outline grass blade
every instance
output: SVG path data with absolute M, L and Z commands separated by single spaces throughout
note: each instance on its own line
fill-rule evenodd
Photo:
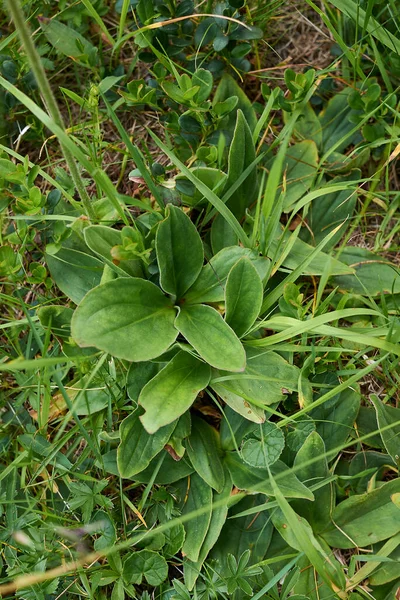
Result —
M 400 40 L 393 34 L 384 27 L 372 16 L 367 17 L 366 11 L 362 9 L 359 3 L 354 2 L 354 0 L 329 0 L 333 5 L 358 24 L 362 29 L 365 25 L 367 31 L 379 41 L 390 49 L 400 55 Z

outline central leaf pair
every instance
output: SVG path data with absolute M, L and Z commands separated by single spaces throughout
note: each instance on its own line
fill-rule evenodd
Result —
M 205 305 L 191 305 L 178 310 L 154 283 L 136 278 L 120 278 L 96 287 L 87 294 L 75 312 L 72 321 L 72 334 L 76 342 L 83 347 L 93 346 L 109 353 L 118 358 L 134 362 L 152 360 L 164 353 L 176 341 L 179 331 L 206 362 L 215 368 L 238 372 L 245 368 L 245 352 L 240 340 L 215 309 Z

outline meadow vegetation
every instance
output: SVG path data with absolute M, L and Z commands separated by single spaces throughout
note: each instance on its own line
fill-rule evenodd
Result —
M 0 14 L 0 596 L 27 600 L 231 600 L 395 600 L 400 598 L 400 276 L 399 272 L 400 36 L 399 5 L 393 0 L 59 0 L 4 0 Z

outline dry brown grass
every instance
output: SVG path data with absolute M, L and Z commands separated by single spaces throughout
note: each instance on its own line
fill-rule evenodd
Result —
M 305 67 L 311 67 L 321 70 L 326 68 L 334 61 L 330 52 L 333 42 L 331 35 L 321 19 L 315 12 L 310 9 L 304 0 L 290 0 L 283 3 L 277 14 L 272 17 L 268 24 L 264 41 L 260 46 L 264 46 L 261 59 L 261 72 L 266 69 L 279 78 L 285 68 L 289 67 L 301 72 Z

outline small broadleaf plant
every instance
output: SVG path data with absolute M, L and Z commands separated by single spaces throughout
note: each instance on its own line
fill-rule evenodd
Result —
M 122 271 L 123 275 L 100 284 L 87 293 L 75 311 L 72 321 L 72 337 L 82 347 L 94 347 L 144 368 L 149 360 L 165 365 L 144 385 L 137 400 L 144 410 L 141 420 L 146 430 L 152 433 L 174 421 L 188 410 L 200 391 L 209 385 L 213 370 L 242 374 L 246 367 L 246 352 L 241 340 L 252 327 L 261 309 L 263 289 L 262 277 L 267 270 L 264 264 L 268 261 L 241 247 L 224 248 L 204 267 L 204 252 L 201 238 L 192 222 L 182 209 L 169 204 L 166 209 L 166 217 L 157 227 L 155 246 L 159 275 L 157 283 Z M 94 240 L 93 229 L 106 240 L 110 237 L 110 229 L 102 226 L 91 226 L 85 229 L 86 241 Z M 225 319 L 221 313 L 221 302 L 225 302 Z

